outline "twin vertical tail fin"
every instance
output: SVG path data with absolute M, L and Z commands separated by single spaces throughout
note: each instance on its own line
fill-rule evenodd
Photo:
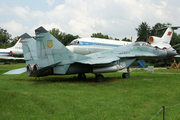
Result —
M 26 68 L 22 68 L 14 70 L 9 71 L 3 74 L 19 74 L 23 73 L 27 71 L 28 73 L 29 76 L 30 74 L 29 69 L 33 70 L 31 69 L 33 69 L 32 67 L 28 69 L 28 65 L 35 64 L 33 63 L 38 63 L 37 55 L 36 50 L 36 46 L 35 48 L 36 41 L 30 36 L 26 33 L 20 36 L 21 38 L 23 52 L 24 58 L 26 61 Z
M 26 66 L 29 64 L 38 63 L 39 61 L 37 57 L 36 42 L 36 40 L 26 33 L 20 36 L 21 38 L 23 52 L 24 58 L 26 61 Z
M 47 75 L 52 74 L 66 74 L 67 70 L 69 69 L 70 65 L 78 61 L 85 59 L 89 59 L 89 57 L 81 55 L 75 54 L 70 51 L 60 42 L 46 30 L 42 27 L 39 27 L 39 28 L 35 30 L 36 38 L 36 40 L 35 40 L 30 36 L 26 33 L 21 36 L 24 58 L 26 61 L 26 67 L 28 75 L 34 77 Z
M 46 30 L 42 27 L 39 27 L 39 28 L 35 30 L 37 45 L 37 53 L 38 57 L 41 61 L 39 62 L 43 65 L 42 66 L 48 65 L 46 64 L 50 65 L 55 63 L 60 62 L 61 65 L 69 64 L 73 63 L 78 60 L 89 58 L 89 57 L 84 56 L 72 53 L 69 49 L 68 49 L 58 40 Z
M 74 62 L 74 54 L 71 52 L 60 42 L 53 36 L 47 31 L 42 27 L 39 27 L 39 28 L 35 30 L 37 45 L 37 54 L 39 61 L 40 59 L 40 64 L 42 67 L 56 63 L 60 62 L 60 63 L 64 65 L 65 64 L 69 64 L 73 62 Z
M 24 35 L 21 37 L 25 36 L 26 39 L 22 40 L 23 45 L 23 49 L 26 62 L 27 70 L 29 76 L 37 76 L 42 75 L 41 72 L 50 70 L 52 72 L 53 70 L 53 74 L 66 74 L 67 71 L 71 64 L 75 62 L 76 61 L 89 58 L 89 57 L 79 55 L 75 54 L 70 51 L 59 41 L 52 35 L 46 30 L 42 27 L 40 27 L 35 30 L 36 37 L 36 41 L 34 42 L 30 36 Z

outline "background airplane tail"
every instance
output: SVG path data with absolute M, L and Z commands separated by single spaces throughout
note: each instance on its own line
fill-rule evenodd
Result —
M 13 47 L 13 48 L 17 49 L 16 48 L 18 49 L 23 47 L 22 46 L 21 37 Z
M 151 36 L 149 38 L 149 44 L 150 42 L 152 46 L 156 46 L 160 48 L 167 49 L 171 49 L 169 48 L 173 49 L 172 48 L 170 44 L 171 40 L 174 30 L 180 28 L 180 26 L 170 26 L 167 28 L 168 27 L 160 29 L 159 30 L 167 29 L 166 30 L 162 37 L 160 38 L 161 37 Z
M 170 43 L 174 30 L 170 27 L 169 26 L 162 37 L 162 39 L 163 43 L 167 44 L 171 44 Z

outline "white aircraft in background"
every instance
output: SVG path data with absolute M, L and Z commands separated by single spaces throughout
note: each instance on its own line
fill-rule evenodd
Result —
M 130 44 L 134 43 L 132 42 L 127 42 L 123 41 L 111 40 L 96 38 L 79 38 L 81 39 L 76 39 L 71 42 L 68 46 L 66 46 L 71 52 L 84 55 L 98 52 L 103 51 L 109 49 L 115 48 L 121 46 L 127 45 Z M 163 49 L 173 49 L 170 44 L 171 39 L 173 34 L 174 29 L 180 28 L 180 26 L 169 26 L 162 37 L 157 37 L 153 36 L 149 37 L 149 42 L 151 45 L 152 46 L 157 47 Z
M 83 55 L 94 53 L 110 49 L 115 48 L 119 46 L 123 46 L 125 45 L 132 44 L 132 42 L 119 41 L 115 40 L 104 39 L 96 38 L 79 38 L 81 39 L 76 39 L 71 42 L 68 46 L 66 46 L 71 52 Z
M 4 49 L 0 49 L 0 59 L 23 59 L 25 58 L 13 57 L 14 56 L 18 56 L 23 55 L 23 53 L 21 39 L 19 39 L 16 44 L 12 47 Z
M 158 48 L 165 49 L 171 49 L 172 50 L 173 49 L 171 45 L 170 44 L 171 40 L 174 30 L 178 29 L 179 27 L 180 29 L 180 26 L 169 26 L 168 28 L 167 26 L 167 29 L 164 34 L 160 39 L 160 37 L 152 36 L 149 37 L 149 43 L 153 46 L 155 47 L 156 45 Z M 159 30 L 166 29 L 166 28 L 161 28 L 163 29 L 159 29 Z

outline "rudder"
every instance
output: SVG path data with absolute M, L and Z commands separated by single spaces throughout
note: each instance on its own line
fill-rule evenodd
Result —
M 168 44 L 170 43 L 174 30 L 170 27 L 169 26 L 162 37 L 162 39 L 163 43 Z
M 25 33 L 19 37 L 21 37 L 21 39 L 23 52 L 24 58 L 26 62 L 26 67 L 28 64 L 32 64 L 40 62 L 39 61 L 37 57 L 36 46 L 36 40 L 31 37 L 31 36 L 26 33 Z

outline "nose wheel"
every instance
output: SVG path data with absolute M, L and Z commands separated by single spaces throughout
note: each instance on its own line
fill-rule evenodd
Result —
M 130 76 L 130 74 L 128 73 L 123 73 L 122 76 L 124 78 L 129 78 Z
M 127 73 L 123 73 L 122 76 L 124 78 L 129 78 L 130 76 L 130 71 L 128 66 L 127 69 Z

